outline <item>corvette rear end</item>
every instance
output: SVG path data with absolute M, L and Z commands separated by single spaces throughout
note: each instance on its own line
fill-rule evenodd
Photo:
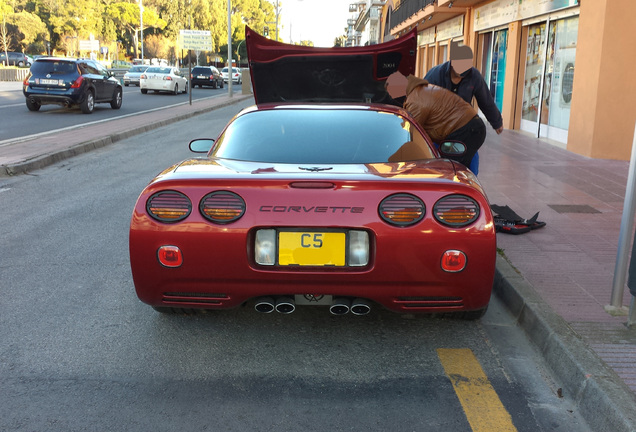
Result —
M 348 172 L 284 174 L 255 164 L 243 164 L 244 175 L 227 179 L 222 175 L 226 170 L 236 172 L 239 166 L 201 165 L 194 160 L 159 177 L 144 190 L 135 208 L 130 231 L 130 255 L 137 294 L 142 301 L 159 308 L 231 309 L 251 300 L 260 312 L 292 312 L 297 304 L 327 305 L 335 314 L 351 311 L 365 314 L 374 302 L 397 312 L 432 312 L 483 311 L 488 303 L 494 276 L 496 245 L 492 216 L 487 202 L 470 172 L 460 167 L 454 176 L 440 174 L 438 160 L 408 164 L 379 164 L 360 167 L 347 167 Z M 205 179 L 213 172 L 216 180 Z

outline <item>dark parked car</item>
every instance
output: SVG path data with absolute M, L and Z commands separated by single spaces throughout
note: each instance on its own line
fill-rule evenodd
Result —
M 38 111 L 43 104 L 56 104 L 69 107 L 78 105 L 83 113 L 89 114 L 93 112 L 95 103 L 109 103 L 113 109 L 120 109 L 122 102 L 122 88 L 120 82 L 102 65 L 92 60 L 48 57 L 44 57 L 35 60 L 24 83 L 23 92 L 26 98 L 26 105 L 30 111 Z
M 0 54 L 0 63 L 10 66 L 17 66 L 24 67 L 29 65 L 30 61 L 27 56 L 23 53 L 19 52 L 6 52 L 2 51 Z M 8 53 L 8 63 L 7 60 L 7 55 Z
M 192 89 L 198 85 L 199 87 L 210 86 L 214 88 L 224 88 L 224 83 L 222 77 L 219 71 L 215 67 L 211 66 L 197 66 L 192 69 L 191 73 L 191 77 Z

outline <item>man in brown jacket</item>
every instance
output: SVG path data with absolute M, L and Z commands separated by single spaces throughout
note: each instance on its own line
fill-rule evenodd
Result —
M 429 135 L 433 141 L 439 144 L 447 140 L 462 141 L 468 150 L 456 160 L 468 167 L 472 159 L 485 140 L 486 134 L 486 128 L 484 123 L 472 107 L 457 95 L 446 89 L 430 84 L 425 80 L 412 76 L 406 77 L 399 72 L 395 72 L 388 77 L 386 83 L 388 93 L 394 100 L 406 96 L 403 106 Z

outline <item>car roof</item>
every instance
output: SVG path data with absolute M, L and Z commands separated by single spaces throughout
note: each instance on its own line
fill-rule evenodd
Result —
M 276 102 L 340 102 L 389 103 L 393 101 L 385 90 L 385 79 L 392 73 L 398 71 L 407 76 L 415 73 L 417 40 L 417 32 L 415 28 L 403 37 L 380 44 L 358 47 L 319 48 L 287 44 L 267 39 L 246 25 L 246 44 L 254 97 L 257 103 Z

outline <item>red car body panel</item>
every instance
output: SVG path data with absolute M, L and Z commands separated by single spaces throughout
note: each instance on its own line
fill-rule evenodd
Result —
M 426 139 L 425 145 L 430 147 L 431 158 L 402 162 L 336 164 L 311 169 L 292 163 L 255 162 L 214 157 L 214 147 L 207 158 L 193 158 L 170 167 L 153 179 L 140 195 L 133 212 L 129 239 L 131 268 L 137 295 L 145 303 L 158 307 L 217 309 L 233 308 L 260 297 L 328 296 L 366 299 L 397 312 L 446 312 L 482 310 L 488 306 L 495 272 L 496 242 L 494 223 L 488 200 L 476 177 L 460 164 L 441 158 L 425 134 L 404 111 L 394 106 L 371 103 L 351 106 L 318 104 L 321 110 L 364 110 L 401 118 Z M 267 265 L 257 264 L 255 257 L 255 236 L 258 229 L 347 232 L 353 230 L 367 232 L 369 240 L 369 262 L 359 267 Z M 409 226 L 394 226 L 382 218 L 378 206 L 387 196 L 404 193 L 420 198 L 425 207 L 423 219 Z M 241 197 L 246 205 L 242 217 L 228 224 L 216 224 L 205 218 L 199 209 L 202 198 L 214 191 L 228 191 Z M 434 217 L 434 205 L 449 194 L 468 197 L 479 205 L 479 216 L 466 226 L 446 226 Z M 149 215 L 147 200 L 160 191 L 175 191 L 188 197 L 193 209 L 183 220 L 171 223 L 161 222 Z M 230 125 L 246 117 L 264 112 L 307 109 L 302 106 L 276 103 L 262 103 L 235 116 L 217 139 L 217 144 L 227 139 L 224 135 Z M 460 250 L 467 258 L 463 271 L 449 272 L 442 269 L 442 255 L 449 250 Z M 159 262 L 158 251 L 163 246 L 177 246 L 184 260 L 178 267 L 166 267 Z M 276 56 L 257 56 L 248 39 L 249 61 L 270 61 Z M 262 50 L 267 51 L 266 43 L 258 36 Z M 248 37 L 256 37 L 248 28 Z

